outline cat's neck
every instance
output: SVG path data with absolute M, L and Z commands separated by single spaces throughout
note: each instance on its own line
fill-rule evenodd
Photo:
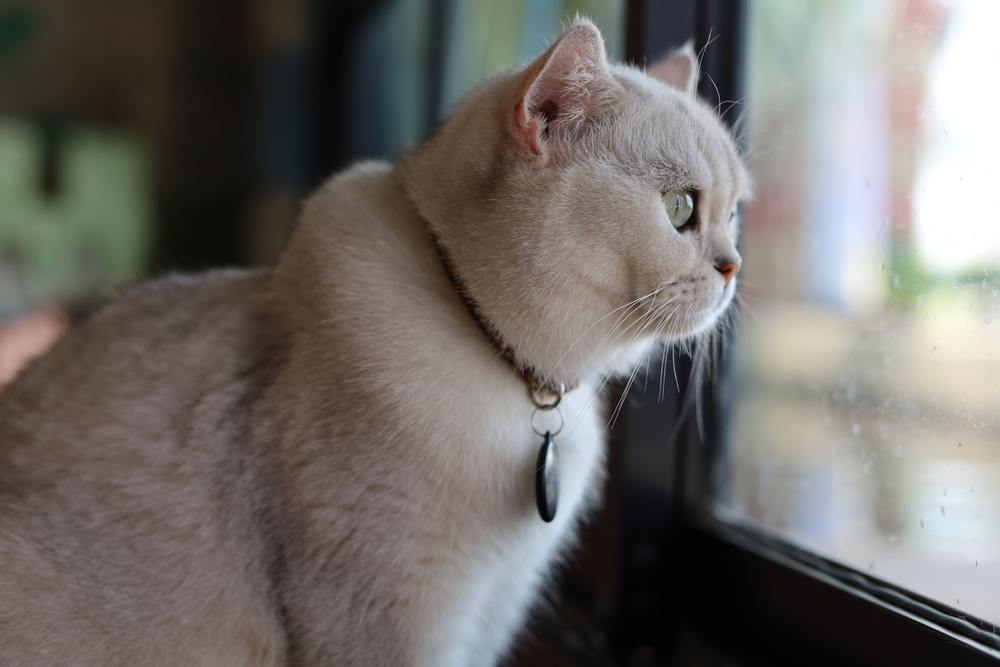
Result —
M 444 243 L 434 232 L 428 222 L 422 220 L 427 226 L 435 251 L 451 287 L 460 298 L 469 316 L 476 324 L 497 355 L 505 362 L 520 376 L 526 387 L 532 400 L 539 408 L 557 406 L 564 394 L 577 388 L 580 383 L 576 378 L 568 381 L 555 378 L 552 374 L 540 370 L 519 357 L 515 349 L 503 339 L 497 326 L 490 321 L 460 275 L 449 252 Z

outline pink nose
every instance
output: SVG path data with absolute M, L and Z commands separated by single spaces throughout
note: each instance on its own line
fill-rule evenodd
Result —
M 727 258 L 716 261 L 718 262 L 715 265 L 716 270 L 722 275 L 726 284 L 728 284 L 739 271 L 741 267 L 740 261 Z

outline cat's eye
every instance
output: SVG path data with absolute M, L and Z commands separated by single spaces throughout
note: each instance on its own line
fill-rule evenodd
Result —
M 669 191 L 663 194 L 663 200 L 668 218 L 675 229 L 680 229 L 687 225 L 691 219 L 694 211 L 695 201 L 693 194 L 689 191 Z

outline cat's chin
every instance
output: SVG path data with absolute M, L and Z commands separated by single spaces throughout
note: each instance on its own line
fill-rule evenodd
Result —
M 716 327 L 727 310 L 732 307 L 735 290 L 731 288 L 724 291 L 718 301 L 706 304 L 701 308 L 687 313 L 670 327 L 668 332 L 660 333 L 659 338 L 669 343 L 676 343 L 698 337 Z

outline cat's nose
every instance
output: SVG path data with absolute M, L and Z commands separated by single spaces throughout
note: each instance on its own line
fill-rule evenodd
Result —
M 728 257 L 717 258 L 715 262 L 715 268 L 723 277 L 726 284 L 728 284 L 741 268 L 741 260 Z

